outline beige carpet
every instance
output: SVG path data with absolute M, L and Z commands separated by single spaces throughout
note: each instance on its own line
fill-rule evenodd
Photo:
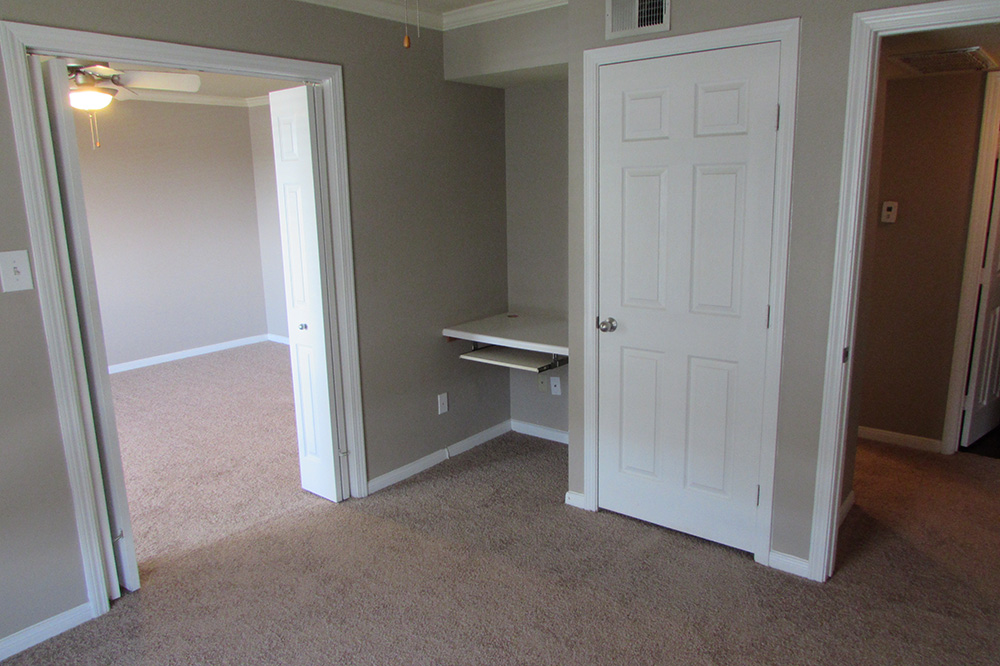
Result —
M 203 458 L 189 470 L 179 455 L 165 455 L 176 475 L 201 479 L 192 489 L 168 491 L 151 516 L 175 513 L 181 495 L 199 523 L 167 544 L 145 547 L 144 589 L 115 603 L 110 613 L 8 660 L 10 664 L 825 664 L 997 664 L 1000 653 L 1000 589 L 997 585 L 1000 461 L 968 455 L 943 457 L 865 444 L 858 456 L 857 504 L 844 525 L 840 572 L 823 586 L 758 566 L 746 554 L 608 513 L 593 514 L 565 506 L 566 447 L 510 433 L 369 498 L 335 505 L 295 492 L 263 488 L 237 470 L 232 486 L 287 499 L 279 510 L 257 497 L 218 491 L 216 472 L 202 472 Z M 274 480 L 287 478 L 283 454 L 251 453 L 265 444 L 251 433 L 230 453 L 215 452 L 222 462 L 254 456 Z M 185 389 L 177 399 L 194 406 L 209 401 Z M 230 396 L 233 390 L 213 380 L 207 394 Z M 249 388 L 235 393 L 270 403 L 272 398 Z M 127 390 L 139 402 L 144 381 Z M 215 441 L 192 447 L 199 454 L 218 445 Z M 208 486 L 216 500 L 193 498 Z M 208 428 L 192 422 L 177 432 Z M 142 528 L 153 539 L 163 527 Z M 216 355 L 238 358 L 250 349 Z
M 292 511 L 321 504 L 322 500 L 300 490 L 296 435 L 288 347 L 275 343 L 264 343 L 112 375 L 112 388 L 141 578 L 145 580 L 165 557 L 173 557 L 234 535 Z

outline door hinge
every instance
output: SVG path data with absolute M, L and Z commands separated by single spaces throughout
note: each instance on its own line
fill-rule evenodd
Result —
M 767 307 L 766 328 L 770 329 L 770 324 L 771 308 L 769 304 Z
M 123 539 L 123 530 L 119 529 L 117 533 L 117 534 L 112 537 L 112 541 L 113 543 L 117 543 Z
M 850 347 L 845 347 L 844 349 L 843 347 L 842 358 L 842 363 L 847 363 L 850 357 Z
M 777 132 L 780 128 L 780 104 L 778 104 L 777 107 L 776 128 Z
M 760 496 L 761 488 L 759 484 L 757 487 L 757 495 L 756 504 L 759 508 L 760 502 Z
M 338 450 L 338 455 L 345 458 L 349 456 L 349 451 L 347 450 Z

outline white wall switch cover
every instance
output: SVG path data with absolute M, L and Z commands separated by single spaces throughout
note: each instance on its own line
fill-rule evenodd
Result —
M 880 221 L 884 223 L 895 223 L 897 218 L 898 206 L 898 202 L 894 201 L 884 201 L 882 204 L 882 208 Z
M 448 393 L 442 393 L 437 395 L 438 403 L 438 415 L 441 415 L 447 412 L 449 408 L 448 403 Z
M 33 284 L 27 250 L 13 251 L 0 252 L 0 290 L 8 292 L 27 290 L 33 289 Z
M 551 395 L 561 395 L 561 381 L 560 377 L 553 376 L 549 378 L 551 390 Z

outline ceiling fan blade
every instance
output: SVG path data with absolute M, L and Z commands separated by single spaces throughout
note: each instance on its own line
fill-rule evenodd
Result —
M 147 71 L 125 71 L 116 76 L 115 82 L 126 87 L 163 90 L 169 91 L 194 93 L 200 89 L 201 78 L 196 74 Z
M 140 99 L 140 96 L 134 91 L 124 86 L 118 85 L 120 86 L 116 86 L 118 93 L 116 97 L 117 100 L 122 101 Z

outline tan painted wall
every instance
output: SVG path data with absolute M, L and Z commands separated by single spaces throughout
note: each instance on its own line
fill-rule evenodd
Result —
M 565 81 L 516 85 L 506 89 L 507 254 L 508 298 L 510 310 L 542 311 L 565 315 L 567 311 L 567 145 L 567 85 Z M 568 427 L 568 368 L 547 372 L 543 377 L 558 376 L 564 388 L 561 396 L 538 390 L 538 374 L 510 370 L 511 418 L 565 432 Z
M 264 291 L 265 313 L 268 334 L 283 337 L 288 337 L 284 279 L 280 237 L 280 227 L 270 113 L 270 106 L 256 106 L 249 109 L 251 150 L 252 149 L 261 268 Z
M 98 115 L 102 146 L 93 150 L 87 114 L 74 111 L 89 227 L 109 364 L 117 364 L 263 334 L 267 331 L 248 109 L 235 107 L 139 102 L 116 103 Z
M 866 352 L 854 369 L 858 374 L 855 398 L 859 404 L 861 426 L 938 440 L 942 437 L 963 270 L 981 117 L 985 75 L 974 73 L 893 80 L 888 83 L 880 174 L 866 227 L 858 340 Z M 879 204 L 886 199 L 900 202 L 897 223 L 885 224 L 878 222 Z
M 460 360 L 439 333 L 443 326 L 504 310 L 507 298 L 503 118 L 503 92 L 442 81 L 442 34 L 427 29 L 408 52 L 400 47 L 401 25 L 304 3 L 279 0 L 151 1 L 78 0 L 70 12 L 62 0 L 5 0 L 0 6 L 1 19 L 340 64 L 344 67 L 350 188 L 354 234 L 362 382 L 370 475 L 378 476 L 509 418 L 509 379 Z M 0 637 L 8 635 L 83 602 L 82 575 L 37 293 L 0 294 L 0 420 L 6 425 L 0 434 L 3 575 L 0 579 Z M 29 242 L 5 84 L 0 90 L 0 193 L 4 202 L 0 227 L 0 245 L 4 250 L 27 249 Z M 435 394 L 450 391 L 451 412 L 437 416 Z

